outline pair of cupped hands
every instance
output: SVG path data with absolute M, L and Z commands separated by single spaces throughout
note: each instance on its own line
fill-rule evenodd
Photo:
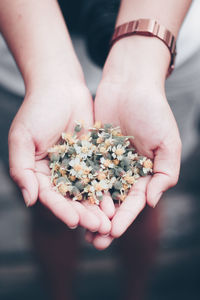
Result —
M 49 74 L 49 78 L 39 81 L 28 89 L 24 100 L 11 126 L 9 134 L 9 149 L 10 171 L 11 176 L 16 182 L 20 188 L 27 206 L 33 206 L 38 200 L 54 213 L 53 214 L 71 228 L 75 228 L 79 225 L 86 229 L 86 240 L 91 243 L 98 249 L 104 249 L 108 247 L 114 238 L 120 237 L 133 222 L 146 205 L 155 207 L 164 191 L 177 183 L 179 173 L 181 149 L 181 144 L 176 122 L 166 99 L 164 85 L 166 71 L 168 62 L 162 65 L 162 58 L 148 52 L 145 60 L 139 48 L 134 56 L 133 50 L 126 41 L 119 41 L 111 50 L 104 67 L 102 79 L 97 90 L 94 102 L 82 75 L 71 78 L 66 69 L 66 77 L 55 74 Z M 46 158 L 48 149 L 58 141 L 62 132 L 71 132 L 74 127 L 75 121 L 83 120 L 86 128 L 92 127 L 95 121 L 120 126 L 124 134 L 134 136 L 134 145 L 138 152 L 154 160 L 154 175 L 142 178 L 133 186 L 124 202 L 119 206 L 115 206 L 110 195 L 106 194 L 99 206 L 67 199 L 52 189 L 50 178 L 50 172 Z

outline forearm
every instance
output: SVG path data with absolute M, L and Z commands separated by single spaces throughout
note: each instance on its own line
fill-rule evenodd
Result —
M 181 25 L 188 10 L 192 1 L 192 0 L 160 0 L 122 0 L 117 20 L 117 25 L 130 21 L 137 19 L 143 18 L 154 19 L 163 25 L 173 33 L 173 35 L 177 36 Z
M 144 82 L 152 84 L 152 82 L 163 87 L 165 81 L 171 58 L 169 49 L 166 46 L 162 41 L 155 37 L 150 37 L 144 36 L 134 35 L 121 39 L 114 44 L 110 51 L 109 60 L 111 60 L 112 69 L 106 67 L 104 74 L 106 76 L 112 74 L 112 79 L 114 76 L 116 81 L 131 81 L 135 83 Z M 176 0 L 178 1 L 171 0 L 167 1 L 161 0 L 122 0 L 116 24 L 117 26 L 130 21 L 144 18 L 157 20 L 161 24 L 167 29 L 171 31 L 176 38 L 186 13 L 190 6 L 191 0 Z M 117 69 L 120 69 L 120 76 L 117 78 Z
M 75 54 L 73 48 L 69 35 L 57 2 L 54 0 L 44 0 L 40 1 L 30 0 L 0 0 L 0 28 L 12 52 L 24 78 L 26 88 L 32 88 L 41 84 L 45 85 L 48 81 L 57 84 L 64 80 L 68 82 L 74 81 L 74 79 L 78 79 L 82 80 L 82 71 Z

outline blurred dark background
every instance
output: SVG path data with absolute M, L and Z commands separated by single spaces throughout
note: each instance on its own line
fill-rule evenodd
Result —
M 34 208 L 27 209 L 23 202 L 20 192 L 11 180 L 8 173 L 8 157 L 7 136 L 10 125 L 23 99 L 24 87 L 13 61 L 2 39 L 0 43 L 0 126 L 1 130 L 0 149 L 0 300 L 32 299 L 45 300 L 50 298 L 52 280 L 59 287 L 59 273 L 69 256 L 75 261 L 74 265 L 66 265 L 66 271 L 69 267 L 68 277 L 64 278 L 66 287 L 72 286 L 77 299 L 123 299 L 125 294 L 125 286 L 128 279 L 126 272 L 128 267 L 122 259 L 122 253 L 126 251 L 128 246 L 132 250 L 133 262 L 137 257 L 141 264 L 141 268 L 145 264 L 148 247 L 143 241 L 145 237 L 139 235 L 128 241 L 115 241 L 106 251 L 100 252 L 84 242 L 82 230 L 70 231 L 63 227 L 61 223 L 50 216 L 48 212 L 41 208 L 39 204 Z M 199 216 L 200 210 L 199 198 L 200 194 L 199 176 L 200 164 L 200 144 L 199 140 L 200 128 L 199 100 L 200 84 L 200 51 L 198 51 L 177 68 L 167 82 L 166 87 L 169 101 L 178 122 L 183 142 L 183 157 L 179 184 L 164 195 L 153 216 L 158 220 L 158 226 L 150 238 L 152 220 L 147 226 L 149 245 L 153 244 L 156 234 L 157 246 L 154 263 L 150 267 L 145 299 L 153 300 L 178 299 L 187 299 L 196 300 L 200 299 L 200 287 L 199 283 L 200 273 L 200 220 Z M 109 49 L 109 43 L 114 27 L 119 1 L 91 0 L 59 1 L 64 15 L 72 35 L 76 51 L 83 66 L 89 88 L 93 95 L 101 75 L 101 69 Z M 143 279 L 138 270 L 138 265 L 133 266 L 138 286 Z M 68 242 L 61 243 L 61 239 L 69 237 Z M 58 299 L 69 299 L 67 293 Z M 134 243 L 140 246 L 131 248 Z M 47 248 L 42 247 L 46 242 Z M 140 218 L 137 223 L 142 222 Z

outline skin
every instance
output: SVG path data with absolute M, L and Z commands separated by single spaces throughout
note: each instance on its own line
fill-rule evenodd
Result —
M 102 79 L 97 91 L 95 102 L 95 119 L 102 121 L 102 123 L 108 122 L 120 126 L 124 134 L 132 135 L 135 137 L 134 144 L 138 152 L 154 159 L 154 175 L 150 178 L 142 178 L 138 182 L 131 190 L 127 197 L 120 207 L 116 207 L 111 221 L 112 225 L 110 235 L 103 236 L 86 232 L 86 240 L 94 245 L 97 249 L 101 250 L 107 248 L 114 239 L 120 237 L 134 221 L 147 204 L 151 207 L 155 207 L 165 191 L 177 183 L 179 175 L 181 155 L 181 142 L 179 133 L 175 119 L 167 101 L 165 90 L 165 84 L 166 76 L 170 61 L 170 55 L 166 45 L 156 38 L 151 38 L 140 36 L 132 36 L 120 40 L 113 46 L 109 54 L 104 67 Z M 157 1 L 155 0 L 151 1 L 151 5 L 147 5 L 148 1 L 124 0 L 121 4 L 116 24 L 116 26 L 135 19 L 144 18 L 156 19 L 167 28 L 177 37 L 180 28 L 191 1 Z
M 3 34 L 14 56 L 23 76 L 26 88 L 26 95 L 23 103 L 12 124 L 9 135 L 9 146 L 10 168 L 11 175 L 21 189 L 27 205 L 33 205 L 39 196 L 41 202 L 45 205 L 59 218 L 70 227 L 80 225 L 91 231 L 98 231 L 96 235 L 87 232 L 86 239 L 99 249 L 106 249 L 113 239 L 122 235 L 147 203 L 152 207 L 156 205 L 164 191 L 177 183 L 180 165 L 181 144 L 177 126 L 165 95 L 164 83 L 170 60 L 169 52 L 164 43 L 155 38 L 134 36 L 120 40 L 112 47 L 104 67 L 102 79 L 98 88 L 94 107 L 89 93 L 84 81 L 82 70 L 74 52 L 69 35 L 56 1 L 52 0 L 35 1 L 15 0 L 0 0 L 0 26 Z M 92 206 L 68 201 L 51 189 L 45 157 L 48 149 L 52 144 L 56 143 L 63 131 L 71 131 L 75 120 L 84 120 L 87 127 L 93 123 L 94 119 L 121 126 L 123 133 L 135 136 L 135 145 L 138 151 L 154 159 L 154 177 L 141 179 L 134 187 L 120 208 L 114 206 L 108 194 L 100 207 Z M 178 31 L 191 2 L 187 0 L 151 1 L 151 5 L 146 5 L 148 0 L 123 0 L 121 6 L 116 25 L 138 18 L 156 18 L 176 35 Z
M 9 149 L 10 172 L 11 176 L 21 189 L 26 205 L 31 207 L 38 199 L 69 227 L 73 228 L 79 225 L 91 231 L 97 231 L 103 234 L 109 233 L 111 226 L 110 220 L 99 207 L 82 203 L 67 201 L 59 194 L 53 190 L 50 184 L 49 171 L 45 158 L 50 147 L 59 140 L 61 133 L 65 131 L 71 132 L 75 122 L 84 120 L 86 128 L 93 124 L 93 105 L 92 98 L 85 84 L 83 73 L 75 53 L 65 24 L 57 2 L 53 0 L 35 1 L 18 0 L 14 1 L 0 0 L 0 27 L 15 58 L 23 77 L 25 83 L 26 93 L 24 100 L 11 126 L 8 139 Z

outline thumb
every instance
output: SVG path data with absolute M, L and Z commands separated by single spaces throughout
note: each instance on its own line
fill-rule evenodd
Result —
M 10 175 L 20 188 L 22 192 L 25 202 L 27 206 L 33 205 L 37 201 L 38 195 L 38 182 L 34 171 L 35 167 L 35 148 L 33 140 L 30 134 L 26 129 L 18 127 L 11 127 L 9 134 L 8 141 L 9 151 L 9 155 Z
M 154 163 L 154 174 L 148 185 L 147 190 L 147 202 L 151 207 L 155 207 L 161 197 L 163 192 L 177 184 L 180 169 L 181 153 L 181 141 L 177 139 L 177 141 L 167 146 L 159 147 L 155 154 Z

